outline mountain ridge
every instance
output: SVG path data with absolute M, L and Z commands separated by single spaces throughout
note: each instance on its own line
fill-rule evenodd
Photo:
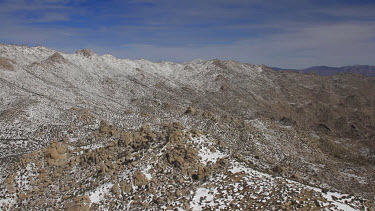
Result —
M 288 69 L 282 68 L 272 67 L 273 70 L 278 71 L 295 71 L 305 73 L 316 73 L 319 75 L 326 76 L 330 76 L 335 74 L 346 73 L 353 73 L 366 76 L 374 77 L 375 75 L 375 66 L 369 65 L 351 65 L 347 66 L 336 67 L 324 66 L 315 66 L 303 69 Z

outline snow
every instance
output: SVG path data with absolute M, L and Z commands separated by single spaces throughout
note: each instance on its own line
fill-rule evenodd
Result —
M 325 204 L 326 206 L 330 203 L 332 203 L 338 210 L 353 211 L 357 210 L 341 201 L 340 199 L 343 198 L 349 202 L 353 200 L 355 198 L 351 197 L 348 197 L 348 194 L 344 194 L 336 192 L 331 192 L 323 193 L 322 189 L 306 185 L 301 184 L 297 182 L 288 179 L 284 179 L 286 180 L 292 185 L 296 186 L 300 186 L 304 188 L 305 189 L 309 189 L 319 193 L 326 199 L 329 203 Z M 268 178 L 266 183 L 264 183 L 264 186 L 259 186 L 258 194 L 268 195 L 268 190 L 264 189 L 265 188 L 271 184 L 272 184 L 275 178 L 272 178 L 271 175 L 266 174 L 246 167 L 240 163 L 233 161 L 232 166 L 229 170 L 231 172 L 235 174 L 236 173 L 244 173 L 248 175 L 248 178 L 256 177 L 257 178 L 263 178 L 263 180 L 267 178 Z M 335 198 L 331 197 L 334 196 Z
M 149 172 L 149 171 L 152 167 L 152 165 L 147 165 L 141 172 L 145 175 L 148 180 L 152 179 L 152 176 Z
M 347 196 L 347 194 L 343 194 L 336 192 L 328 192 L 326 193 L 322 193 L 322 194 L 327 200 L 332 201 L 332 202 L 339 210 L 350 211 L 355 211 L 358 209 L 355 209 L 343 203 L 338 200 L 333 200 L 335 199 L 331 197 L 333 196 L 337 198 L 338 199 L 339 199 L 344 196 Z
M 45 62 L 56 51 L 40 46 L 29 48 L 24 46 L 0 45 L 0 52 L 7 52 L 0 56 L 17 61 L 15 67 L 17 71 L 1 73 L 0 78 L 5 83 L 0 83 L 1 89 L 6 91 L 0 93 L 0 101 L 11 109 L 20 99 L 28 99 L 34 103 L 29 103 L 23 111 L 28 122 L 46 125 L 63 125 L 60 116 L 66 110 L 73 107 L 86 108 L 101 115 L 120 119 L 118 113 L 129 107 L 132 98 L 152 97 L 155 90 L 155 85 L 161 82 L 165 84 L 167 88 L 186 87 L 198 91 L 204 90 L 211 91 L 217 89 L 217 85 L 214 79 L 219 75 L 214 70 L 218 68 L 213 61 L 196 60 L 182 64 L 167 62 L 152 62 L 142 59 L 138 60 L 118 59 L 110 55 L 99 56 L 95 54 L 88 58 L 79 54 L 73 54 L 59 53 L 69 62 L 56 64 Z M 228 171 L 233 174 L 242 173 L 247 175 L 240 181 L 249 185 L 256 185 L 258 189 L 254 192 L 265 197 L 261 200 L 267 200 L 275 183 L 275 178 L 270 175 L 248 168 L 243 164 L 232 160 Z M 229 156 L 217 149 L 214 143 L 206 136 L 199 136 L 191 140 L 199 150 L 200 161 L 204 165 L 209 165 L 210 162 L 215 163 L 218 159 Z M 230 61 L 221 63 L 225 65 L 230 65 L 231 69 L 247 76 L 252 83 L 265 83 L 268 79 L 262 76 L 263 67 L 255 65 L 248 65 Z M 218 190 L 215 188 L 199 187 L 195 192 L 191 202 L 192 210 L 201 210 L 207 205 L 215 205 L 214 197 Z M 355 209 L 343 203 L 340 199 L 344 194 L 334 192 L 322 193 L 321 189 L 308 186 L 289 180 L 284 179 L 295 187 L 311 189 L 322 194 L 329 202 L 334 204 L 338 209 L 349 210 Z M 259 119 L 248 121 L 255 128 L 262 132 L 262 136 L 268 140 L 268 145 L 255 141 L 258 150 L 264 150 L 272 144 L 278 142 L 273 140 L 276 132 L 269 129 L 265 122 Z M 243 189 L 242 184 L 238 182 L 230 185 L 234 192 L 223 190 L 225 200 L 218 202 L 221 210 L 227 208 L 226 204 L 232 200 L 241 198 L 239 191 Z M 113 185 L 112 183 L 106 183 L 87 193 L 92 203 L 98 203 L 102 201 Z M 148 180 L 152 179 L 151 171 L 152 165 L 144 165 L 142 171 Z M 14 146 L 25 148 L 30 141 L 13 142 Z M 81 147 L 84 149 L 96 149 L 103 146 L 99 144 L 93 144 Z M 0 199 L 0 205 L 7 203 L 15 203 L 14 198 Z M 17 183 L 29 189 L 23 178 L 17 177 Z M 222 181 L 225 175 L 213 175 L 215 182 Z M 26 176 L 32 176 L 32 165 L 25 168 L 30 173 Z M 15 119 L 15 124 L 26 124 L 24 120 Z M 0 142 L 1 151 L 9 144 Z M 123 171 L 122 176 L 128 175 L 129 171 Z M 134 81 L 142 84 L 148 88 L 137 85 Z M 348 173 L 343 173 L 350 177 L 356 176 Z M 206 197 L 201 204 L 200 201 L 201 197 Z M 157 156 L 161 156 L 164 147 Z M 339 198 L 335 201 L 332 196 Z M 360 181 L 361 177 L 354 177 Z M 12 136 L 25 136 L 17 134 Z M 34 131 L 29 129 L 28 133 Z M 6 126 L 0 125 L 3 129 Z M 250 197 L 257 197 L 257 194 Z M 274 148 L 283 146 L 274 146 Z
M 191 202 L 190 203 L 190 207 L 194 210 L 203 210 L 203 209 L 206 205 L 215 206 L 214 197 L 216 193 L 216 192 L 206 188 L 198 188 L 196 191 L 194 196 Z
M 192 138 L 193 143 L 198 145 L 200 149 L 198 154 L 201 159 L 201 163 L 205 165 L 206 165 L 210 162 L 215 163 L 217 160 L 226 156 L 227 155 L 223 153 L 218 150 L 216 150 L 213 143 L 205 136 L 201 136 Z M 214 149 L 214 151 L 211 151 L 211 149 Z
M 93 150 L 98 149 L 104 146 L 102 145 L 104 144 L 98 143 L 93 143 L 95 144 L 90 144 L 85 146 L 81 146 L 81 149 L 86 150 Z
M 244 165 L 238 162 L 234 161 L 233 160 L 231 168 L 228 170 L 234 174 L 237 173 L 243 173 L 256 176 L 259 177 L 272 177 L 269 175 L 255 170 L 244 166 Z
M 9 205 L 8 206 L 16 203 L 16 202 L 15 198 L 8 198 L 6 199 L 0 199 L 0 207 L 5 205 Z
M 214 164 L 217 160 L 217 159 L 225 157 L 225 154 L 222 153 L 218 151 L 212 152 L 207 147 L 203 147 L 199 152 L 199 156 L 201 157 L 201 162 L 205 165 L 207 165 L 208 162 L 213 162 Z
M 113 185 L 113 183 L 106 183 L 98 187 L 92 192 L 87 193 L 88 197 L 89 196 L 91 203 L 98 203 L 103 200 L 105 195 L 108 194 Z

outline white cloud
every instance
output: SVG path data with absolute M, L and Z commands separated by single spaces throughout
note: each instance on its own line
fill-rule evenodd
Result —
M 0 30 L 0 40 L 4 42 L 33 45 L 40 44 L 53 48 L 71 52 L 82 47 L 91 47 L 99 53 L 109 53 L 119 57 L 134 58 L 144 58 L 156 61 L 162 60 L 177 61 L 191 60 L 197 58 L 210 59 L 215 58 L 274 66 L 294 68 L 302 68 L 315 65 L 327 65 L 334 66 L 354 64 L 375 64 L 375 25 L 372 10 L 364 7 L 348 8 L 343 7 L 336 10 L 325 10 L 320 7 L 316 11 L 331 16 L 337 16 L 344 19 L 339 21 L 311 20 L 298 20 L 291 22 L 289 18 L 280 18 L 276 16 L 263 22 L 254 22 L 249 21 L 257 11 L 237 10 L 231 10 L 225 7 L 217 6 L 211 11 L 180 8 L 175 11 L 165 4 L 156 8 L 144 7 L 132 13 L 116 14 L 104 13 L 116 20 L 125 20 L 129 18 L 141 19 L 140 24 L 98 24 L 96 28 L 86 27 L 75 28 L 69 25 L 61 26 L 29 23 L 40 23 L 69 20 L 69 15 L 78 13 L 85 14 L 86 8 L 69 8 L 63 5 L 69 0 L 36 0 L 37 4 L 31 5 L 24 0 L 16 0 L 16 4 L 9 1 L 1 3 L 0 16 L 4 30 Z M 13 12 L 21 10 L 41 11 L 40 15 L 25 18 L 9 15 Z M 227 21 L 237 19 L 245 11 L 251 14 L 246 21 Z M 355 22 L 347 22 L 346 17 L 354 17 Z M 175 12 L 179 14 L 179 19 L 173 19 Z M 148 0 L 136 0 L 132 2 L 148 2 Z M 121 43 L 132 43 L 121 47 Z M 216 16 L 221 17 L 224 21 L 219 18 L 212 20 Z M 209 24 L 205 27 L 198 24 Z M 217 23 L 212 26 L 208 23 Z M 221 1 L 220 6 L 226 2 Z M 239 11 L 235 15 L 233 11 Z
M 101 53 L 112 53 L 120 57 L 124 57 L 133 59 L 140 58 L 146 58 L 154 61 L 163 60 L 184 61 L 197 58 L 210 59 L 216 58 L 228 60 L 237 60 L 243 62 L 291 68 L 303 68 L 316 65 L 327 65 L 334 66 L 358 64 L 368 64 L 375 65 L 375 26 L 372 24 L 358 23 L 348 23 L 344 24 L 340 24 L 318 25 L 288 30 L 290 32 L 271 35 L 265 37 L 243 40 L 227 45 L 221 45 L 197 47 L 169 47 L 153 45 L 139 44 L 127 45 L 120 49 L 114 49 L 91 46 L 96 49 Z

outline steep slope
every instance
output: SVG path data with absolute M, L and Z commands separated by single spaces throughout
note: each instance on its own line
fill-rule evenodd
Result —
M 258 205 L 248 209 L 265 208 L 298 209 L 311 206 L 334 209 L 347 203 L 352 209 L 372 208 L 374 203 L 375 153 L 374 137 L 375 129 L 375 79 L 358 75 L 342 74 L 329 77 L 291 72 L 276 72 L 265 66 L 218 60 L 194 61 L 182 64 L 167 62 L 156 63 L 144 60 L 134 60 L 118 59 L 110 55 L 98 55 L 87 49 L 80 50 L 73 54 L 58 52 L 42 46 L 32 47 L 0 44 L 0 56 L 5 65 L 0 66 L 0 140 L 3 195 L 13 208 L 31 207 L 35 209 L 50 207 L 99 206 L 99 209 L 140 208 L 182 208 L 225 207 L 234 209 L 237 204 L 243 208 L 251 201 Z M 326 190 L 344 192 L 354 196 L 343 195 L 342 199 L 334 198 Z M 168 196 L 176 190 L 185 191 L 182 195 Z M 150 180 L 147 172 L 151 172 L 153 186 L 144 185 Z M 30 203 L 36 198 L 48 200 L 43 203 Z M 175 144 L 173 136 L 176 131 L 181 136 Z M 180 167 L 185 164 L 193 167 L 190 172 Z M 200 199 L 201 195 L 208 193 L 208 199 Z M 135 143 L 127 143 L 130 134 Z M 58 197 L 51 199 L 47 197 L 52 193 Z M 109 121 L 111 126 L 106 123 L 99 124 L 101 120 Z M 292 199 L 300 202 L 288 204 Z M 156 193 L 149 193 L 152 186 Z M 293 190 L 303 195 L 294 195 Z M 145 172 L 143 177 L 138 171 Z M 156 165 L 149 166 L 150 161 Z

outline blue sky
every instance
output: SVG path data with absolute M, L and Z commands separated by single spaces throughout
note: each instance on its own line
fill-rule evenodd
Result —
M 71 52 L 83 48 L 90 48 L 99 54 L 111 54 L 117 57 L 134 59 L 143 58 L 155 61 L 163 60 L 181 62 L 197 58 L 210 59 L 236 60 L 242 62 L 289 68 L 303 68 L 316 65 L 338 66 L 360 64 L 375 65 L 375 1 L 334 0 L 246 0 L 163 0 L 159 1 L 137 0 L 0 0 L 0 42 L 12 44 L 41 45 L 65 52 Z

